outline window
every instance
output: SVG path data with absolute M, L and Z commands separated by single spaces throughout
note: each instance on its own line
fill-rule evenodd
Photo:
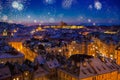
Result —
M 102 66 L 105 71 L 107 69 L 103 66 Z
M 87 69 L 89 73 L 93 73 L 92 72 L 89 68 Z
M 96 80 L 96 76 L 95 78 L 94 76 L 92 80 Z
M 100 72 L 101 70 L 101 69 L 97 67 L 96 67 Z
M 26 71 L 25 75 L 27 76 L 28 74 Z
M 84 61 L 83 66 L 86 67 L 87 65 L 86 61 L 85 63 Z
M 88 74 L 83 70 L 82 69 L 83 74 L 87 75 L 85 74 Z
M 12 80 L 21 80 L 19 78 L 15 78 Z
M 16 80 L 19 80 L 19 78 L 16 78 Z

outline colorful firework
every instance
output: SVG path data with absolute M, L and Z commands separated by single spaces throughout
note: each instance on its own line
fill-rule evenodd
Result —
M 19 10 L 19 11 L 23 10 L 24 6 L 23 4 L 17 1 L 13 1 L 12 3 L 12 7 L 15 9 Z
M 63 0 L 62 5 L 62 7 L 66 9 L 71 8 L 72 5 L 74 0 Z
M 53 0 L 44 0 L 43 3 L 48 4 L 53 4 L 57 1 Z
M 102 6 L 101 2 L 97 1 L 95 1 L 94 5 L 95 9 L 100 10 L 101 10 Z

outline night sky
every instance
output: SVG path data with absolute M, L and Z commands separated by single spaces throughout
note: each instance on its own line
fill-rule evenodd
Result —
M 96 25 L 97 24 L 120 24 L 120 0 L 0 0 L 0 21 L 8 22 L 13 23 L 13 22 L 16 23 L 33 24 L 31 23 L 37 24 L 54 23 L 58 23 L 61 21 L 68 22 L 66 23 L 73 24 L 81 24 L 83 23 Z

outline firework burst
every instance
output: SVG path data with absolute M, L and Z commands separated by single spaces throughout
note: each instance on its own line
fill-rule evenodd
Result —
M 43 0 L 43 3 L 48 4 L 53 4 L 57 1 L 53 0 Z
M 71 8 L 72 5 L 74 0 L 63 0 L 62 5 L 62 7 L 66 9 Z
M 94 5 L 95 9 L 100 10 L 101 10 L 102 6 L 102 3 L 98 1 L 95 1 Z

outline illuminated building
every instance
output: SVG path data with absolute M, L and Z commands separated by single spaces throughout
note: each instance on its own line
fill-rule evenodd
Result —
M 24 55 L 20 54 L 22 53 L 16 55 L 6 54 L 8 53 L 3 53 L 0 57 L 0 63 L 12 62 L 11 63 L 17 62 L 21 64 L 24 60 Z M 13 53 L 14 53 L 14 52 L 13 51 Z
M 24 54 L 25 58 L 31 60 L 29 61 L 34 61 L 34 60 L 37 55 L 38 54 L 34 54 L 36 53 L 30 50 L 30 49 L 23 46 L 22 43 L 22 42 L 15 40 L 17 41 L 9 42 L 9 44 L 17 50 Z
M 2 31 L 2 36 L 11 37 L 13 36 L 14 32 L 12 31 L 8 28 L 6 29 L 4 29 L 3 33 Z
M 3 36 L 7 36 L 7 31 L 5 29 L 3 32 Z
M 47 78 L 49 73 L 45 70 L 40 67 L 38 67 L 38 69 L 34 72 L 33 79 L 34 80 L 50 80 Z
M 119 64 L 120 66 L 120 44 L 116 47 L 115 52 L 115 57 L 118 65 Z
M 110 31 L 106 31 L 103 33 L 110 34 L 117 34 L 117 32 Z
M 78 54 L 71 54 L 70 58 L 67 59 L 71 61 L 69 61 L 66 63 L 60 66 L 59 63 L 61 63 L 57 61 L 54 55 L 47 55 L 45 56 L 47 61 L 44 62 L 44 68 L 46 69 L 45 74 L 43 70 L 43 74 L 36 74 L 38 73 L 37 71 L 42 71 L 42 69 L 40 68 L 37 69 L 41 69 L 36 71 L 34 73 L 36 75 L 31 74 L 31 72 L 27 70 L 27 71 L 25 70 L 23 74 L 23 78 L 26 79 L 39 80 L 46 79 L 44 80 L 54 79 L 56 78 L 60 80 L 102 80 L 100 79 L 105 80 L 119 80 L 119 67 L 115 62 L 115 61 L 109 58 L 104 57 L 100 56 L 98 57 L 94 57 L 86 55 Z M 20 42 L 15 42 L 17 43 L 12 42 L 11 41 L 11 45 L 12 45 L 15 46 L 15 45 L 19 47 L 17 48 L 20 48 L 20 44 L 22 47 L 22 43 L 18 44 Z M 76 45 L 76 50 L 78 45 L 77 45 L 76 41 L 73 41 L 72 44 Z M 57 49 L 59 53 L 60 51 L 62 55 L 62 51 L 61 46 L 59 49 Z M 28 51 L 25 47 L 23 47 L 27 50 L 26 52 L 30 52 L 31 50 L 29 49 Z M 19 76 L 15 76 L 17 77 L 13 77 L 16 79 L 18 79 Z M 41 61 L 41 59 L 38 59 L 38 61 Z M 50 72 L 51 73 L 47 73 L 46 71 Z M 12 44 L 14 43 L 15 44 L 14 45 Z M 24 49 L 23 48 L 21 49 L 20 50 Z M 57 72 L 58 74 L 58 75 L 56 74 Z M 84 48 L 83 51 L 85 50 Z M 115 76 L 113 77 L 110 76 Z M 84 47 L 83 45 L 82 47 Z M 34 52 L 33 54 L 35 54 Z M 26 76 L 27 75 L 29 76 Z
M 96 33 L 96 36 L 92 35 L 94 36 L 92 38 L 94 42 L 93 43 L 92 48 L 94 51 L 94 53 L 92 54 L 99 53 L 103 53 L 101 54 L 110 58 L 116 59 L 117 56 L 115 52 L 116 50 L 117 44 L 118 46 L 119 38 L 118 39 L 117 35 L 100 33 Z
M 0 63 L 4 63 L 5 64 L 7 62 L 12 62 L 10 63 L 14 62 L 12 63 L 17 62 L 21 64 L 24 60 L 24 55 L 19 52 L 12 47 L 7 44 L 6 42 L 2 41 L 0 41 Z
M 58 70 L 58 79 L 61 80 L 118 80 L 118 75 L 119 67 L 115 62 L 110 60 L 110 59 L 102 57 L 97 58 L 99 57 L 94 58 L 91 56 L 85 55 L 75 54 L 77 55 L 73 55 L 67 60 L 69 60 L 68 62 L 70 63 L 67 63 L 64 65 L 59 69 Z

